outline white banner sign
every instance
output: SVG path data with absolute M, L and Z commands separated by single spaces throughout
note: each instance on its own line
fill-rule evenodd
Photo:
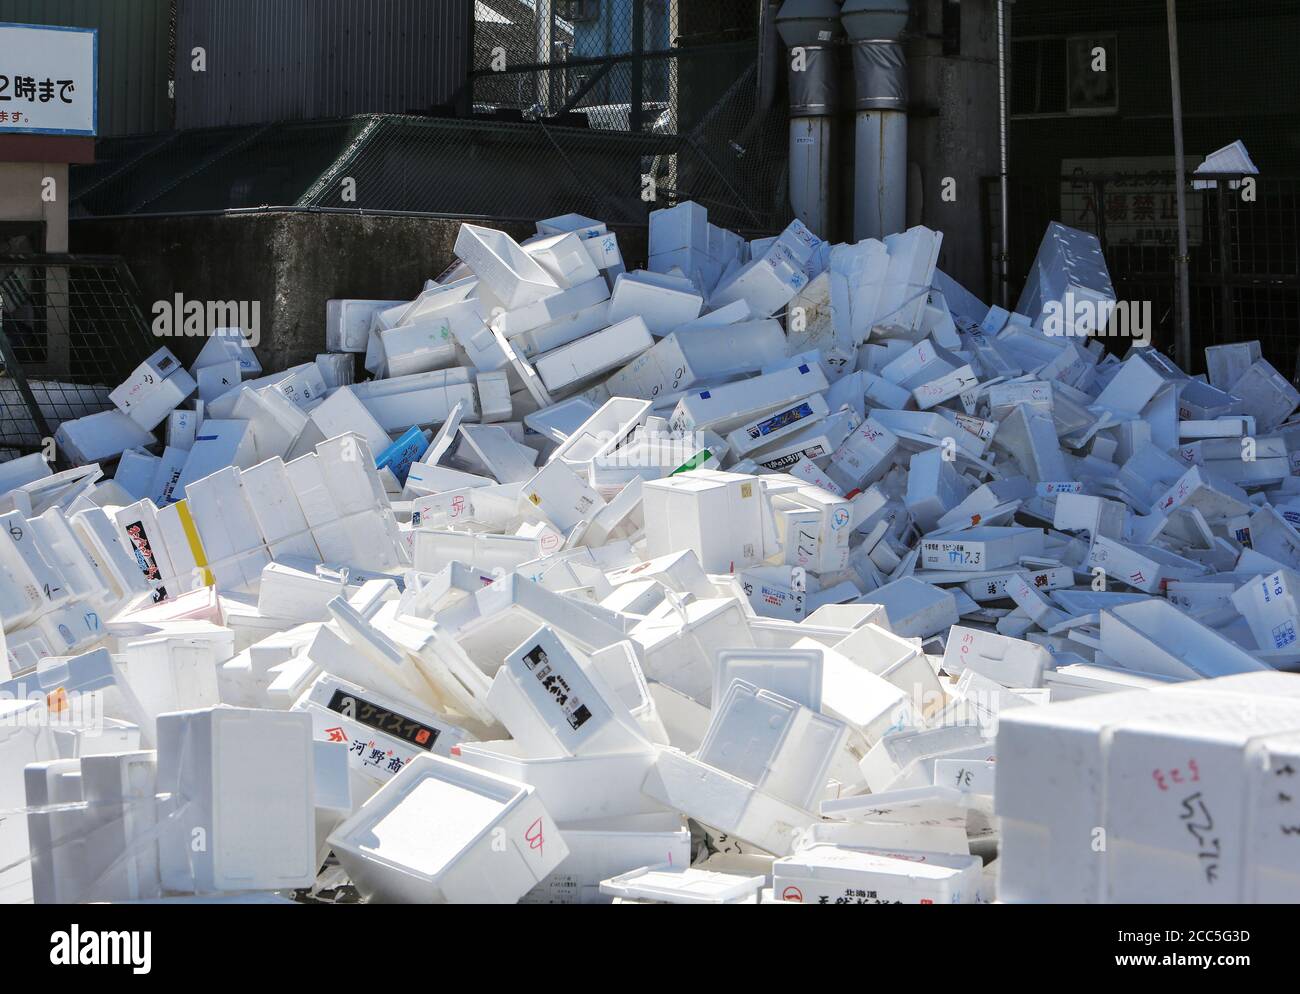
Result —
M 92 29 L 0 24 L 0 134 L 13 133 L 88 136 L 97 135 L 97 31 Z

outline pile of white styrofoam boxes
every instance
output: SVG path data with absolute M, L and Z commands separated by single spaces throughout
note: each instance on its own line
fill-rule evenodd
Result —
M 188 371 L 164 348 L 111 393 L 114 410 L 60 426 L 58 474 L 37 454 L 0 465 L 0 802 L 27 817 L 0 819 L 0 896 L 38 902 L 341 893 L 363 901 L 583 903 L 976 903 L 998 901 L 1280 901 L 1300 898 L 1287 800 L 1262 787 L 1300 763 L 1300 638 L 1300 395 L 1249 342 L 1207 349 L 1208 378 L 1192 377 L 1151 348 L 1106 351 L 1091 333 L 1109 327 L 1118 302 L 1095 237 L 1051 225 L 1017 313 L 986 306 L 937 268 L 942 235 L 920 227 L 877 241 L 831 247 L 799 224 L 749 244 L 688 202 L 651 215 L 647 269 L 629 269 L 615 232 L 580 214 L 544 220 L 529 239 L 467 224 L 456 241 L 457 264 L 409 300 L 337 300 L 326 305 L 326 351 L 314 363 L 267 372 L 240 329 L 218 329 Z

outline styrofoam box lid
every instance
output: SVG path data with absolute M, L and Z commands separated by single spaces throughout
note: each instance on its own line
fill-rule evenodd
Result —
M 713 701 L 722 702 L 733 680 L 739 679 L 773 692 L 817 712 L 821 711 L 823 661 L 821 652 L 816 650 L 783 649 L 773 650 L 736 648 L 719 650 L 715 656 Z
M 765 883 L 764 876 L 746 877 L 691 868 L 677 868 L 666 865 L 644 868 L 612 878 L 601 883 L 601 892 L 610 896 L 664 901 L 679 904 L 707 904 L 736 902 L 752 897 Z
M 396 865 L 424 877 L 436 877 L 476 840 L 512 805 L 532 792 L 532 788 L 439 757 L 419 756 L 374 796 L 334 837 L 345 839 L 360 852 L 382 864 Z

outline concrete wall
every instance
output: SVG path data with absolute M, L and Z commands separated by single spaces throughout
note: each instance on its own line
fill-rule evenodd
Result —
M 0 220 L 45 222 L 46 239 L 45 251 L 57 253 L 68 251 L 69 238 L 68 217 L 68 165 L 61 163 L 0 162 Z M 47 202 L 43 197 L 46 177 L 55 180 L 53 201 Z
M 260 306 L 260 341 L 257 353 L 266 371 L 275 371 L 313 359 L 325 349 L 325 301 L 338 298 L 409 299 L 419 295 L 426 279 L 435 278 L 455 261 L 453 248 L 460 221 L 445 219 L 282 212 L 252 214 L 74 221 L 71 233 L 75 252 L 124 255 L 142 291 L 141 304 L 150 320 L 155 302 L 171 302 L 178 293 L 188 301 L 237 301 Z M 645 260 L 646 229 L 618 229 L 627 260 Z M 188 364 L 203 343 L 199 339 L 182 337 L 164 342 Z M 534 234 L 531 224 L 497 224 L 518 239 Z

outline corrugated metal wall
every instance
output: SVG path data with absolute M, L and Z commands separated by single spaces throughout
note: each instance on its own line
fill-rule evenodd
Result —
M 469 67 L 472 0 L 178 0 L 176 126 L 194 128 L 343 116 L 362 113 L 418 111 L 455 102 L 466 86 Z M 193 71 L 193 49 L 202 47 L 206 55 L 206 72 Z
M 104 137 L 167 131 L 172 127 L 172 104 L 169 96 L 170 0 L 0 0 L 0 22 L 99 28 L 99 134 Z

